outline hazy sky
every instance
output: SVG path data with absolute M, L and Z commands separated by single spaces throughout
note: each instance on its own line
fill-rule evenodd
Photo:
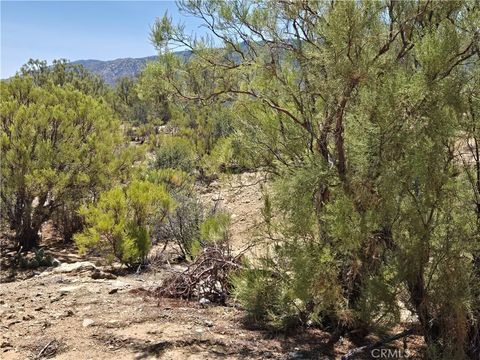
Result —
M 1 0 L 1 60 L 0 79 L 12 76 L 30 58 L 50 61 L 54 59 L 63 58 L 71 60 L 90 59 L 109 60 L 125 57 L 141 57 L 153 55 L 157 52 L 149 41 L 150 26 L 154 23 L 156 17 L 162 16 L 166 10 L 175 19 L 184 22 L 189 32 L 204 33 L 204 29 L 199 27 L 200 23 L 197 19 L 180 15 L 174 1 L 5 1 Z

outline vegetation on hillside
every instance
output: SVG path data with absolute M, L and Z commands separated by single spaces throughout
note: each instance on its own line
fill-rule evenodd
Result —
M 284 327 L 305 323 L 309 320 L 322 326 L 333 327 L 338 336 L 351 329 L 388 327 L 398 322 L 402 303 L 415 313 L 420 322 L 430 358 L 448 358 L 478 357 L 479 345 L 479 280 L 478 141 L 478 65 L 480 8 L 473 2 L 255 2 L 208 2 L 182 1 L 179 6 L 187 14 L 198 17 L 224 47 L 213 49 L 214 40 L 191 37 L 166 16 L 158 20 L 151 36 L 163 57 L 156 66 L 164 67 L 161 78 L 173 101 L 213 112 L 218 104 L 232 111 L 235 134 L 256 166 L 272 173 L 273 251 L 261 263 L 246 270 L 235 280 L 237 297 L 256 318 Z M 174 45 L 186 46 L 192 53 L 192 61 L 185 64 L 171 56 L 168 49 Z
M 381 331 L 396 326 L 405 307 L 416 316 L 431 359 L 474 359 L 480 356 L 480 63 L 480 6 L 477 1 L 289 1 L 180 1 L 179 8 L 186 14 L 201 19 L 212 37 L 200 38 L 187 34 L 166 15 L 153 25 L 151 39 L 159 52 L 158 60 L 149 63 L 138 79 L 121 79 L 113 89 L 81 68 L 60 60 L 49 67 L 44 62 L 29 62 L 15 78 L 1 82 L 2 215 L 25 251 L 38 245 L 39 226 L 51 219 L 68 237 L 76 231 L 75 242 L 83 251 L 94 250 L 131 268 L 144 263 L 152 244 L 174 242 L 184 260 L 204 259 L 206 252 L 231 251 L 228 245 L 230 217 L 221 211 L 203 208 L 195 193 L 194 182 L 208 182 L 220 175 L 250 170 L 268 173 L 269 186 L 265 188 L 262 232 L 256 235 L 268 246 L 262 257 L 234 264 L 228 288 L 254 321 L 284 330 L 307 325 L 330 330 L 334 342 L 351 331 Z M 189 52 L 188 58 L 171 53 L 178 45 Z

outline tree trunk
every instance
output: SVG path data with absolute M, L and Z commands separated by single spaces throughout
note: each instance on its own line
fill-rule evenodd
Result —
M 411 299 L 412 304 L 418 317 L 421 327 L 424 339 L 427 346 L 438 345 L 438 340 L 440 336 L 440 328 L 438 322 L 432 318 L 428 304 L 423 272 L 423 268 L 420 268 L 415 276 L 414 274 L 407 284 Z
M 38 232 L 42 223 L 40 223 L 32 220 L 32 200 L 27 199 L 23 201 L 23 204 L 20 208 L 16 215 L 15 224 L 16 236 L 18 244 L 22 249 L 22 251 L 26 251 L 30 250 L 38 245 L 39 237 Z
M 33 248 L 38 246 L 39 236 L 38 234 L 39 228 L 34 228 L 30 226 L 23 226 L 17 234 L 17 238 L 19 246 L 21 246 L 23 251 L 27 251 L 32 249 Z

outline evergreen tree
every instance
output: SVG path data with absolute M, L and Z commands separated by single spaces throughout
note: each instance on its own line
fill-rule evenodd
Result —
M 1 176 L 2 180 L 1 193 L 1 201 L 2 213 L 16 234 L 19 244 L 26 250 L 38 245 L 38 232 L 42 224 L 53 217 L 55 213 L 68 206 L 70 212 L 74 213 L 84 201 L 91 201 L 97 196 L 99 191 L 110 187 L 113 179 L 121 180 L 122 174 L 129 170 L 133 159 L 123 149 L 123 138 L 120 128 L 120 124 L 110 109 L 99 101 L 77 90 L 70 84 L 59 86 L 48 80 L 40 82 L 29 76 L 17 76 L 7 81 L 1 81 Z
M 272 173 L 275 184 L 272 205 L 275 215 L 269 237 L 275 238 L 273 251 L 251 277 L 248 271 L 238 281 L 237 291 L 248 307 L 271 321 L 284 324 L 309 318 L 323 324 L 337 324 L 337 335 L 356 327 L 388 326 L 397 321 L 401 300 L 418 316 L 430 357 L 451 358 L 476 357 L 479 350 L 478 252 L 480 248 L 478 220 L 478 92 L 479 38 L 480 8 L 477 2 L 383 1 L 284 2 L 240 0 L 226 3 L 219 1 L 181 1 L 180 8 L 186 13 L 199 18 L 223 46 L 210 50 L 215 41 L 190 37 L 167 17 L 157 20 L 151 37 L 163 55 L 172 43 L 187 47 L 195 59 L 197 79 L 206 73 L 212 74 L 208 86 L 185 86 L 183 65 L 172 61 L 168 54 L 162 58 L 169 68 L 158 81 L 168 84 L 172 96 L 198 104 L 216 102 L 227 104 L 233 108 L 240 138 L 258 160 L 257 164 Z M 250 304 L 266 293 L 272 294 L 272 301 Z M 472 155 L 462 158 L 459 154 L 466 145 Z

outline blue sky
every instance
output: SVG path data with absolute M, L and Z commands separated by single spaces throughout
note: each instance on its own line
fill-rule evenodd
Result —
M 149 31 L 156 18 L 162 16 L 166 10 L 177 21 L 183 22 L 188 32 L 204 33 L 199 20 L 179 14 L 175 2 L 171 1 L 7 1 L 1 0 L 1 60 L 0 79 L 12 76 L 30 58 L 50 61 L 54 59 L 65 58 L 70 60 L 89 59 L 109 60 L 125 57 L 141 57 L 153 55 L 157 53 L 149 40 Z

